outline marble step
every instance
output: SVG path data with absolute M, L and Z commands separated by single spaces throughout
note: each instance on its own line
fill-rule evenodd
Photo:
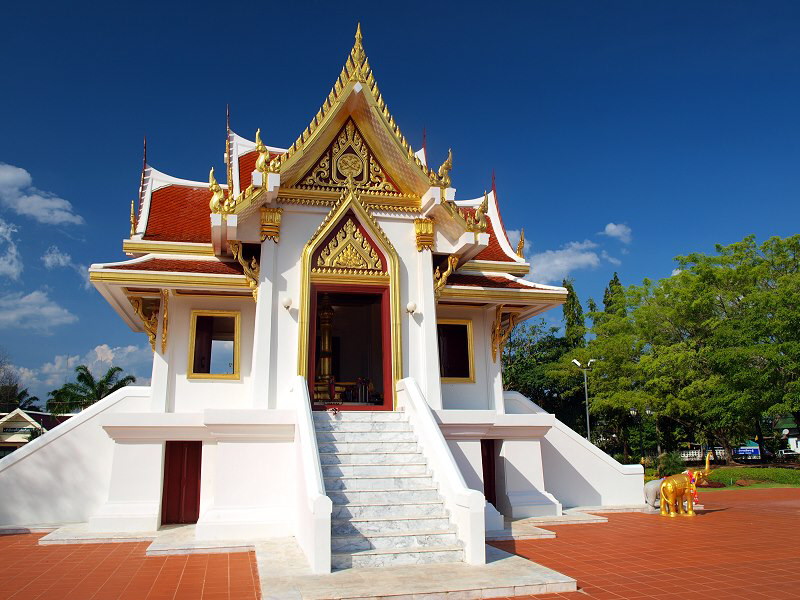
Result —
M 447 517 L 425 517 L 407 518 L 383 517 L 381 518 L 362 518 L 332 519 L 331 532 L 333 536 L 358 535 L 385 534 L 397 532 L 414 532 L 436 530 L 449 530 L 453 527 Z
M 388 452 L 354 453 L 327 452 L 320 452 L 320 460 L 322 465 L 368 464 L 399 464 L 424 462 L 424 456 L 420 453 Z
M 394 518 L 398 519 L 427 517 L 436 518 L 440 517 L 447 518 L 447 512 L 441 500 L 437 500 L 432 502 L 407 504 L 394 503 L 390 504 L 361 504 L 351 503 L 334 505 L 331 515 L 332 519 L 342 519 L 347 518 L 351 519 Z
M 349 503 L 366 504 L 376 504 L 394 502 L 403 502 L 407 503 L 422 502 L 432 502 L 440 499 L 438 491 L 435 487 L 428 488 L 407 490 L 363 490 L 331 491 L 327 492 L 328 497 L 332 499 L 333 504 L 345 504 Z
M 462 562 L 464 557 L 463 550 L 457 546 L 448 546 L 444 547 L 386 550 L 368 550 L 352 553 L 333 553 L 331 563 L 333 569 L 360 568 L 373 568 L 389 566 L 420 564 L 433 564 Z
M 357 432 L 345 431 L 317 431 L 316 436 L 319 443 L 334 442 L 347 442 L 345 443 L 360 442 L 382 443 L 391 442 L 404 442 L 408 443 L 417 441 L 413 431 L 398 431 L 394 432 L 386 431 Z
M 325 477 L 324 476 L 325 491 L 362 490 L 413 490 L 434 487 L 433 476 L 403 475 L 394 476 Z
M 320 453 L 351 454 L 382 453 L 419 453 L 420 450 L 416 442 L 383 442 L 379 441 L 361 442 L 343 442 L 329 441 L 323 442 L 318 440 L 318 449 Z
M 408 422 L 380 422 L 358 421 L 330 422 L 318 421 L 314 423 L 316 432 L 329 431 L 354 432 L 394 432 L 398 431 L 411 432 L 412 428 Z
M 392 477 L 398 475 L 418 475 L 422 476 L 428 474 L 428 465 L 424 462 L 419 462 L 415 463 L 391 464 L 354 464 L 322 465 L 323 477 L 352 477 L 373 476 Z
M 340 412 L 334 416 L 332 413 L 315 411 L 312 416 L 315 422 L 333 421 L 338 422 L 347 422 L 360 421 L 377 422 L 408 421 L 408 417 L 404 412 L 382 411 L 352 411 Z
M 332 536 L 332 553 L 356 552 L 366 550 L 377 550 L 407 548 L 429 548 L 447 546 L 452 547 L 460 545 L 454 529 L 448 530 L 439 530 L 383 533 L 377 534 L 365 534 Z

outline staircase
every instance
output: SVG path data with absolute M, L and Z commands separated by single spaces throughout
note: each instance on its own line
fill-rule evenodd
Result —
M 337 413 L 315 412 L 313 416 L 326 492 L 333 504 L 331 527 L 331 561 L 333 570 L 355 567 L 363 568 L 399 565 L 460 562 L 464 560 L 463 547 L 457 536 L 407 418 L 403 412 L 379 412 L 354 411 Z

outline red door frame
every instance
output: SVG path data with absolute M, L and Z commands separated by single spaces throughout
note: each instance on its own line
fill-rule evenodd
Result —
M 309 321 L 309 353 L 308 378 L 309 392 L 313 410 L 326 410 L 332 406 L 340 410 L 366 411 L 393 410 L 393 402 L 392 359 L 391 348 L 391 323 L 389 286 L 379 286 L 340 284 L 312 284 Z M 382 405 L 356 406 L 334 405 L 316 406 L 313 399 L 316 364 L 316 329 L 317 297 L 319 292 L 327 292 L 353 294 L 372 294 L 381 296 L 381 336 L 384 388 L 384 399 Z
M 173 441 L 165 441 L 164 475 L 162 497 L 161 525 L 197 523 L 199 517 L 200 497 L 200 484 L 202 457 L 202 441 Z

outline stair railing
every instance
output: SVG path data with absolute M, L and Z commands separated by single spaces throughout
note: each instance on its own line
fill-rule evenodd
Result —
M 412 377 L 397 381 L 396 389 L 400 406 L 405 409 L 418 440 L 440 486 L 439 491 L 458 531 L 459 537 L 464 544 L 465 562 L 472 564 L 485 564 L 485 498 L 481 492 L 468 488 L 439 426 L 416 381 Z
M 289 389 L 297 414 L 296 433 L 297 469 L 296 478 L 297 495 L 296 510 L 296 538 L 307 558 L 312 572 L 316 574 L 331 573 L 331 525 L 332 503 L 330 499 L 325 493 L 325 489 L 309 395 L 305 377 L 298 376 L 293 381 Z

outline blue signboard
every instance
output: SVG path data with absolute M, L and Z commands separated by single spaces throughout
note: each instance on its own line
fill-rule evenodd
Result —
M 760 456 L 759 446 L 744 446 L 736 449 L 734 451 L 735 454 L 743 455 Z

